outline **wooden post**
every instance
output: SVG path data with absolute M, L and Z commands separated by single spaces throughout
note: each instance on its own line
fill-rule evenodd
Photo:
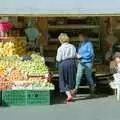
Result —
M 39 17 L 38 16 L 36 25 L 39 30 L 41 34 L 40 39 L 40 49 L 41 55 L 44 55 L 44 45 L 46 45 L 48 41 L 48 19 L 44 17 Z

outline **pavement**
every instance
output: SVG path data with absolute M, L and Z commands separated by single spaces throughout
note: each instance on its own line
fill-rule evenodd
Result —
M 57 103 L 53 105 L 48 105 L 42 106 L 36 105 L 38 106 L 29 106 L 11 107 L 0 107 L 0 120 L 119 120 L 120 118 L 120 102 L 118 102 L 116 101 L 116 97 L 113 95 L 107 96 L 109 95 L 98 95 L 93 99 L 87 99 L 87 94 L 76 95 L 74 102 L 71 104 L 66 104 L 62 101 Z

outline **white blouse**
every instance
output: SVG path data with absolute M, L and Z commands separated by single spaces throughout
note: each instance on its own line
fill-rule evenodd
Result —
M 59 62 L 63 60 L 65 60 L 71 58 L 75 58 L 76 56 L 76 49 L 72 44 L 68 43 L 65 43 L 63 44 L 58 48 L 57 53 L 56 60 Z

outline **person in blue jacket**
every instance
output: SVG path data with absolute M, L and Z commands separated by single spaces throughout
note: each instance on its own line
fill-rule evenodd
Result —
M 79 34 L 79 39 L 81 43 L 78 48 L 77 57 L 79 59 L 78 62 L 77 70 L 76 81 L 76 85 L 74 91 L 73 89 L 73 94 L 77 93 L 77 91 L 81 82 L 82 77 L 84 72 L 85 72 L 86 77 L 90 87 L 91 95 L 93 95 L 95 87 L 95 84 L 92 77 L 92 69 L 94 57 L 94 53 L 93 46 L 89 39 L 88 40 L 84 33 L 80 33 L 82 34 Z

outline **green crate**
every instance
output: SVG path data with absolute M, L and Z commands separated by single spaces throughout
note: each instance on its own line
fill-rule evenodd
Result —
M 53 92 L 48 90 L 44 91 L 38 90 L 4 90 L 6 91 L 2 91 L 2 105 L 5 106 L 9 106 L 24 105 L 38 105 L 36 104 L 43 105 L 48 105 L 53 103 L 53 100 L 51 99 L 55 98 L 53 96 Z
M 0 105 L 2 105 L 2 91 L 0 91 Z
M 27 103 L 28 101 L 28 104 L 52 104 L 53 102 L 53 91 L 28 91 L 27 97 L 28 99 Z
M 2 105 L 5 106 L 18 105 L 27 105 L 27 96 L 26 98 L 27 94 L 27 91 L 21 90 L 4 90 L 6 91 L 2 91 Z

